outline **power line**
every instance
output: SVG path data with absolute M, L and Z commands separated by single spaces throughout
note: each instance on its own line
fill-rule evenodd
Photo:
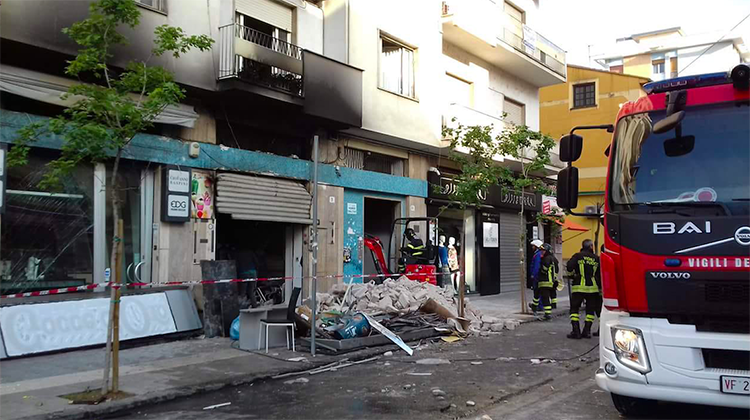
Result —
M 739 26 L 746 20 L 750 17 L 750 12 L 744 18 L 718 40 L 712 44 L 707 48 L 697 57 L 681 70 L 678 73 L 678 75 L 699 59 L 707 52 L 717 44 L 722 41 L 722 40 Z

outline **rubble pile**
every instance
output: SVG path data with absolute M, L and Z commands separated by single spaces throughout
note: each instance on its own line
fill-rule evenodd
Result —
M 444 289 L 428 283 L 414 281 L 403 276 L 398 279 L 386 279 L 381 285 L 374 282 L 353 285 L 339 284 L 335 285 L 329 293 L 317 293 L 318 311 L 322 313 L 329 312 L 352 313 L 361 312 L 366 313 L 372 316 L 383 314 L 403 314 L 416 312 L 430 299 L 449 311 L 455 317 L 458 313 L 458 299 L 451 288 Z M 484 316 L 470 304 L 469 299 L 465 298 L 464 318 L 471 324 L 467 332 L 484 335 L 504 329 L 512 329 L 516 326 L 512 321 L 508 321 L 489 316 Z

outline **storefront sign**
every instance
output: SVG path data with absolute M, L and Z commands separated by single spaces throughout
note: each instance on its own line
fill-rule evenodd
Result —
M 0 308 L 0 324 L 3 332 L 2 336 L 8 357 L 63 349 L 102 344 L 106 342 L 107 324 L 110 302 L 110 298 L 102 298 L 60 302 L 19 305 Z M 125 296 L 121 298 L 120 327 L 120 340 L 126 340 L 176 332 L 177 330 L 167 297 L 164 293 L 154 293 L 141 295 Z
M 492 206 L 499 208 L 507 208 L 515 210 L 520 210 L 522 202 L 526 211 L 541 211 L 541 195 L 526 192 L 522 196 L 520 192 L 508 191 L 503 191 L 499 185 L 493 185 L 485 192 L 481 192 L 478 196 L 481 204 Z M 428 195 L 431 198 L 453 201 L 456 188 L 456 179 L 449 174 L 438 175 L 433 172 L 428 172 L 428 179 L 429 186 Z M 434 187 L 439 185 L 439 189 Z
M 488 248 L 499 248 L 499 227 L 498 223 L 487 222 L 483 222 L 483 247 Z
M 190 168 L 179 168 L 175 166 L 168 166 L 163 169 L 162 194 L 162 215 L 161 220 L 164 222 L 172 222 L 183 223 L 189 221 L 191 214 L 191 184 L 192 174 Z
M 7 145 L 3 142 L 0 146 L 0 214 L 3 214 L 5 209 L 5 203 L 6 181 L 6 171 L 5 169 L 6 165 Z

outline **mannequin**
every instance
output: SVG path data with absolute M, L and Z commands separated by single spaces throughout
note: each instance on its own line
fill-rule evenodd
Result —
M 443 287 L 448 284 L 448 278 L 450 278 L 449 260 L 449 256 L 448 249 L 445 243 L 447 238 L 443 235 L 439 235 L 438 252 L 438 261 L 440 269 L 440 273 L 439 282 L 438 286 Z
M 452 281 L 454 288 L 454 290 L 458 290 L 458 280 L 460 265 L 459 267 L 458 253 L 455 246 L 456 242 L 454 237 L 449 237 L 448 254 L 448 263 L 451 274 Z

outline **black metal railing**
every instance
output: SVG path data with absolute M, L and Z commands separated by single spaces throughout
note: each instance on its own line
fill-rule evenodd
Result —
M 302 60 L 302 49 L 295 45 L 248 27 L 236 24 L 231 24 L 220 27 L 220 50 L 219 79 L 236 78 L 256 84 L 280 90 L 296 96 L 303 97 L 303 76 L 299 74 L 268 64 L 247 58 L 235 53 L 235 39 L 239 38 L 297 60 Z

